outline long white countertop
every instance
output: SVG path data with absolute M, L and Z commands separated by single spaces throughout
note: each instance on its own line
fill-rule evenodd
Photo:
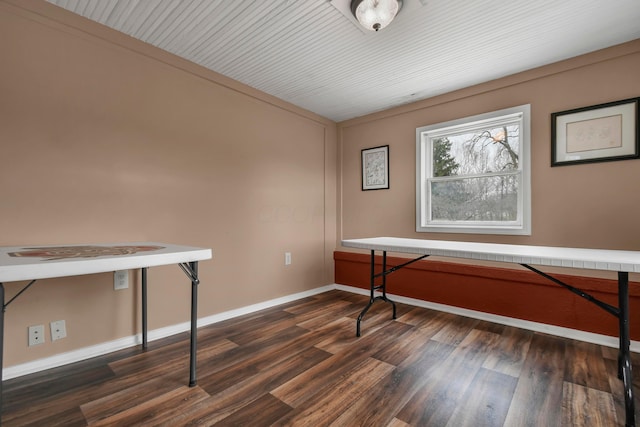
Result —
M 0 283 L 18 281 L 90 274 L 199 261 L 212 258 L 212 249 L 153 242 L 127 242 L 125 243 L 114 243 L 46 246 L 32 245 L 0 247 Z
M 342 240 L 342 246 L 352 248 L 424 255 L 429 255 L 470 259 L 513 263 L 613 271 L 628 272 L 640 272 L 640 251 L 632 251 L 578 248 L 520 245 L 432 240 L 389 237 L 374 237 L 368 238 Z

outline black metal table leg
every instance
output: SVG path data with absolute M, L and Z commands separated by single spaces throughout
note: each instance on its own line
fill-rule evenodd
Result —
M 361 337 L 361 322 L 364 316 L 369 309 L 375 302 L 377 300 L 382 300 L 392 305 L 393 309 L 393 319 L 396 319 L 396 304 L 386 296 L 386 275 L 395 270 L 395 267 L 387 272 L 386 265 L 386 251 L 383 251 L 383 269 L 380 274 L 376 275 L 375 270 L 375 251 L 371 249 L 370 276 L 370 299 L 366 307 L 362 310 L 357 319 L 356 328 L 356 336 Z M 375 285 L 375 280 L 378 275 L 382 275 L 382 283 L 379 287 Z M 382 296 L 375 297 L 375 291 L 379 289 L 382 290 Z
M 197 382 L 196 377 L 197 344 L 197 311 L 198 289 L 198 285 L 200 282 L 198 276 L 198 261 L 177 264 L 190 279 L 192 284 L 191 301 L 191 314 L 190 359 L 190 373 L 189 386 L 191 387 L 195 386 Z
M 142 282 L 142 347 L 145 351 L 147 348 L 148 338 L 147 333 L 148 331 L 147 314 L 147 268 L 141 268 Z
M 375 285 L 374 287 L 375 275 L 375 251 L 371 249 L 370 270 L 370 299 L 366 307 L 362 310 L 357 319 L 356 330 L 356 336 L 359 337 L 361 336 L 361 331 L 360 324 L 362 319 L 368 310 L 374 302 L 374 291 Z
M 632 366 L 630 351 L 629 312 L 628 283 L 628 272 L 618 272 L 618 279 L 619 315 L 619 333 L 620 345 L 618 358 L 619 370 L 619 377 L 623 380 L 625 401 L 625 427 L 631 427 L 635 426 L 635 415 Z
M 190 352 L 190 377 L 189 386 L 191 387 L 195 386 L 197 382 L 196 375 L 197 341 L 197 304 L 198 286 L 199 282 L 198 277 L 198 262 L 191 262 L 190 266 L 192 273 L 191 281 L 192 283 L 191 312 L 191 329 Z
M 190 370 L 189 387 L 195 386 L 197 382 L 196 377 L 197 338 L 197 299 L 199 279 L 198 276 L 198 262 L 182 263 L 178 265 L 188 277 L 191 281 L 191 321 L 190 354 Z M 143 335 L 143 348 L 146 349 L 147 345 L 147 268 L 142 268 L 142 313 Z
M 395 320 L 397 317 L 397 311 L 395 302 L 387 298 L 386 293 L 386 288 L 387 266 L 387 252 L 383 251 L 382 277 L 382 287 L 381 285 L 382 292 L 382 296 L 380 299 L 391 304 L 393 308 L 393 313 L 392 318 Z

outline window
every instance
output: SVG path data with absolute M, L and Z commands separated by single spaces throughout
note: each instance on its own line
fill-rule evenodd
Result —
M 530 105 L 516 107 L 448 122 L 422 127 L 416 130 L 417 163 L 416 204 L 416 229 L 420 232 L 439 232 L 531 235 L 530 208 Z

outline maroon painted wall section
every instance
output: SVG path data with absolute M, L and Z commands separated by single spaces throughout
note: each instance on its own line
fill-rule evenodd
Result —
M 618 323 L 615 317 L 586 300 L 532 272 L 508 268 L 502 268 L 424 260 L 403 268 L 387 276 L 387 293 L 504 316 L 612 336 L 618 336 Z M 334 254 L 336 283 L 340 284 L 369 289 L 370 255 L 337 251 Z M 617 280 L 555 274 L 552 275 L 565 283 L 580 289 L 609 304 L 617 306 Z M 640 283 L 632 282 L 630 286 L 630 327 L 632 340 L 640 340 Z M 405 258 L 387 257 L 387 268 L 408 261 Z M 377 257 L 376 271 L 382 271 L 381 257 Z

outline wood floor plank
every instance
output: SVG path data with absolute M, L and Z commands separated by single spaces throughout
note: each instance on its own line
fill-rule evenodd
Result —
M 601 390 L 610 393 L 609 376 L 612 372 L 608 372 L 600 349 L 598 345 L 572 340 L 568 340 L 565 350 L 565 381 L 598 390 Z
M 88 425 L 97 427 L 110 426 L 120 426 L 151 425 L 165 419 L 172 414 L 192 405 L 209 397 L 209 395 L 200 388 L 196 387 L 181 386 L 169 392 L 163 394 L 154 398 L 148 399 L 139 404 L 109 416 L 95 420 L 87 417 Z
M 265 323 L 259 328 L 248 328 L 236 331 L 233 335 L 226 337 L 231 341 L 239 345 L 254 344 L 260 341 L 268 339 L 271 337 L 279 335 L 295 328 L 297 323 L 294 315 L 288 315 L 276 320 Z
M 348 327 L 342 328 L 319 343 L 316 346 L 334 354 L 347 348 L 358 342 L 361 338 L 375 333 L 386 325 L 392 321 L 392 312 L 388 304 L 376 303 L 367 313 L 365 317 L 367 320 L 362 322 L 361 337 L 356 336 L 356 322 L 350 318 L 347 317 L 342 320 Z
M 162 420 L 158 419 L 152 424 L 144 426 L 146 427 L 165 427 L 188 426 L 210 426 L 222 419 L 215 411 L 215 406 L 217 399 L 212 397 L 209 397 L 193 404 L 179 412 L 174 412 Z
M 336 386 L 317 398 L 304 403 L 282 418 L 274 423 L 273 426 L 318 426 L 329 425 L 355 401 L 370 388 L 375 386 L 380 380 L 396 367 L 372 358 L 368 358 L 352 370 L 339 381 Z
M 397 419 L 398 418 L 393 418 L 393 420 L 385 427 L 411 427 L 410 425 L 402 421 Z
M 473 329 L 466 336 L 444 361 L 434 370 L 429 373 L 427 382 L 408 402 L 397 415 L 398 418 L 412 425 L 420 426 L 425 425 L 446 425 L 456 408 L 459 400 L 466 390 L 489 354 L 496 345 L 500 337 L 496 334 Z M 459 322 L 461 330 L 467 331 L 469 322 Z M 460 335 L 448 333 L 449 336 Z M 457 342 L 457 338 L 451 342 Z
M 502 427 L 506 418 L 517 382 L 516 378 L 508 375 L 486 369 L 480 369 L 462 398 L 458 400 L 458 404 L 453 414 L 447 423 L 447 427 Z
M 264 340 L 233 348 L 225 352 L 219 354 L 207 360 L 199 360 L 198 363 L 199 378 L 198 382 L 202 387 L 211 388 L 211 381 L 216 382 L 219 377 L 221 372 L 236 364 L 260 354 L 265 354 L 274 349 L 279 349 L 292 343 L 301 340 L 304 342 L 305 336 L 309 336 L 309 332 L 299 327 L 293 327 L 276 336 L 268 337 Z M 212 390 L 209 392 L 213 393 L 216 391 Z
M 604 359 L 617 360 L 619 349 L 617 348 L 602 346 L 600 346 L 601 354 Z
M 328 307 L 321 309 L 315 310 L 311 316 L 303 315 L 296 315 L 297 325 L 308 330 L 316 330 L 331 322 L 337 318 L 346 317 L 351 317 L 363 308 L 349 302 L 341 301 L 339 305 Z
M 358 307 L 354 304 L 348 301 L 341 300 L 331 301 L 322 300 L 317 302 L 313 306 L 309 306 L 304 310 L 295 310 L 293 316 L 297 323 L 301 323 L 332 312 L 334 316 L 338 311 L 347 307 L 355 311 Z M 318 305 L 319 302 L 323 303 Z
M 168 381 L 163 377 L 159 377 L 148 381 L 133 384 L 128 387 L 120 388 L 116 391 L 99 398 L 80 405 L 80 408 L 89 423 L 115 415 L 118 413 L 142 404 L 151 399 L 170 393 L 184 385 L 179 383 Z
M 31 409 L 32 405 L 26 403 L 37 399 L 43 406 L 48 402 L 53 402 L 51 406 L 56 406 L 56 401 L 71 395 L 77 390 L 82 390 L 91 385 L 99 385 L 115 377 L 114 373 L 106 364 L 89 369 L 79 369 L 78 372 L 69 372 L 65 377 L 65 381 L 52 380 L 52 375 L 47 379 L 37 379 L 33 382 L 27 381 L 23 381 L 23 385 L 18 387 L 7 387 L 4 383 L 3 410 L 7 412 L 18 411 L 25 409 Z
M 295 340 L 287 339 L 280 341 L 270 341 L 270 345 L 263 347 L 253 345 L 243 347 L 251 350 L 240 356 L 235 354 L 231 363 L 226 364 L 224 369 L 208 370 L 212 372 L 202 376 L 198 383 L 212 395 L 261 372 L 264 372 L 288 359 L 313 347 L 324 335 L 312 332 L 307 332 L 299 336 Z
M 138 354 L 119 361 L 115 361 L 108 364 L 112 371 L 118 375 L 125 376 L 123 375 L 135 374 L 141 378 L 146 377 L 152 378 L 158 376 L 158 362 L 161 361 L 163 366 L 168 370 L 178 371 L 179 370 L 184 373 L 188 373 L 189 359 L 189 353 L 185 346 L 184 342 L 174 344 L 172 352 L 143 351 Z M 201 345 L 197 352 L 197 356 L 198 360 L 203 361 L 226 352 L 232 349 L 239 347 L 239 345 L 226 339 L 220 339 L 205 346 Z
M 182 425 L 186 423 L 212 425 L 226 418 L 247 405 L 251 404 L 273 389 L 288 381 L 299 374 L 328 358 L 330 354 L 319 349 L 311 347 L 286 359 L 255 375 L 247 378 L 215 394 L 211 394 L 211 398 L 206 406 L 196 406 L 194 410 L 185 410 L 179 417 L 172 420 L 175 424 L 167 425 Z
M 272 341 L 276 337 L 284 336 L 287 334 L 304 333 L 306 330 L 295 325 L 295 321 L 293 316 L 264 324 L 263 324 L 261 328 L 244 331 L 238 331 L 233 336 L 229 336 L 227 339 L 239 345 L 255 345 L 259 343 Z
M 456 316 L 451 318 L 451 321 L 446 324 L 434 335 L 432 339 L 446 344 L 455 345 L 459 344 L 467 337 L 469 333 L 479 322 L 479 320 L 465 317 Z
M 447 324 L 451 317 L 445 313 L 439 313 L 443 315 L 431 315 L 431 313 L 425 312 L 428 316 L 428 323 L 420 322 L 400 340 L 396 340 L 393 346 L 388 346 L 375 353 L 374 357 L 396 366 L 412 363 L 418 353 L 419 355 L 421 350 L 438 331 Z
M 335 303 L 340 302 L 340 304 L 349 303 L 348 301 L 344 301 L 341 299 L 335 300 L 331 299 L 323 298 L 316 296 L 317 297 L 308 298 L 299 302 L 299 303 L 290 305 L 282 310 L 294 316 L 297 315 L 301 315 L 303 316 L 307 313 L 312 312 L 316 310 L 321 310 L 327 306 L 327 301 L 331 301 L 331 304 Z
M 335 425 L 363 426 L 372 426 L 385 425 L 392 422 L 396 415 L 425 383 L 431 378 L 431 373 L 438 368 L 443 361 L 449 357 L 454 347 L 435 341 L 427 340 L 414 347 L 417 351 L 412 355 L 411 362 L 404 363 L 402 367 L 397 368 L 381 379 L 379 383 L 372 387 L 357 400 L 352 403 L 334 422 Z
M 236 318 L 229 319 L 212 325 L 207 328 L 210 332 L 222 337 L 229 339 L 233 338 L 235 335 L 247 333 L 253 330 L 259 329 L 266 324 L 292 318 L 294 316 L 278 307 L 272 307 L 267 309 L 258 311 Z
M 288 339 L 265 348 L 259 348 L 251 347 L 251 351 L 237 358 L 237 356 L 226 364 L 224 369 L 210 369 L 211 373 L 204 374 L 199 381 L 199 384 L 211 394 L 215 394 L 261 372 L 266 372 L 270 369 L 279 365 L 292 357 L 301 354 L 310 349 L 316 349 L 313 345 L 320 339 L 311 332 L 309 332 L 293 340 Z
M 290 412 L 293 409 L 272 395 L 267 393 L 253 402 L 249 403 L 239 410 L 215 424 L 213 426 L 246 426 L 259 425 L 268 426 Z
M 138 394 L 135 398 L 145 399 L 139 395 L 147 395 L 152 396 L 170 390 L 186 383 L 188 378 L 188 371 L 171 374 L 175 377 L 158 375 L 149 381 L 142 381 L 134 375 L 119 377 L 114 377 L 99 383 L 88 383 L 83 387 L 78 386 L 64 393 L 52 395 L 47 399 L 36 400 L 38 405 L 32 404 L 33 400 L 25 399 L 28 410 L 7 411 L 7 408 L 3 408 L 3 423 L 10 425 L 8 421 L 14 418 L 24 420 L 13 425 L 23 425 L 29 419 L 41 419 L 47 414 L 57 418 L 62 412 L 67 413 L 63 408 L 75 407 L 81 412 L 81 406 L 97 400 L 108 401 L 117 397 L 119 393 L 124 391 L 122 399 L 126 400 L 128 395 L 131 391 Z M 52 377 L 51 381 L 64 385 L 67 377 L 62 374 L 57 377 Z M 44 385 L 39 384 L 33 388 L 39 391 Z M 144 392 L 147 388 L 152 390 L 148 393 Z
M 492 322 L 482 320 L 478 324 L 474 326 L 475 329 L 484 330 L 482 331 L 494 333 L 498 335 L 502 335 L 504 331 L 507 326 Z
M 564 426 L 583 427 L 602 427 L 619 425 L 614 404 L 612 394 L 569 382 L 565 382 L 563 386 L 562 417 L 562 423 Z
M 19 412 L 20 413 L 12 412 L 2 416 L 3 425 L 8 426 L 33 427 L 40 427 L 44 426 L 51 427 L 78 427 L 87 425 L 83 414 L 78 406 L 69 407 L 57 405 L 52 407 L 45 408 L 34 406 L 32 410 Z
M 482 367 L 519 378 L 523 365 L 529 350 L 533 332 L 511 327 L 505 327 L 500 334 L 501 338 L 493 352 L 487 358 Z
M 527 426 L 532 427 L 558 425 L 561 421 L 561 407 L 565 360 L 565 351 L 566 341 L 558 338 L 540 334 L 535 334 L 532 339 L 527 357 L 523 366 L 507 417 L 504 425 Z
M 407 330 L 407 325 L 391 322 L 380 330 L 381 334 L 375 336 L 363 337 L 352 351 L 344 351 L 333 355 L 317 365 L 295 377 L 270 392 L 291 407 L 298 407 L 306 401 L 314 398 L 332 387 L 333 383 L 367 359 L 380 348 L 391 346 L 393 342 Z
M 405 313 L 399 316 L 395 319 L 399 322 L 404 323 L 411 325 L 416 326 L 424 321 L 428 314 L 431 310 L 419 307 L 409 308 Z M 434 316 L 437 312 L 433 311 Z
M 377 354 L 382 350 L 391 346 L 395 346 L 398 340 L 403 341 L 405 336 L 412 330 L 411 326 L 401 323 L 400 322 L 384 322 L 380 328 L 376 329 L 375 333 L 365 334 L 353 340 L 349 339 L 350 343 L 345 343 L 340 346 L 340 351 L 336 351 L 333 346 L 325 350 L 334 350 L 335 354 L 345 354 L 350 357 L 354 357 L 360 355 L 368 355 Z M 349 324 L 345 331 L 346 334 L 353 334 L 353 324 Z M 317 345 L 318 348 L 323 348 L 324 341 Z

